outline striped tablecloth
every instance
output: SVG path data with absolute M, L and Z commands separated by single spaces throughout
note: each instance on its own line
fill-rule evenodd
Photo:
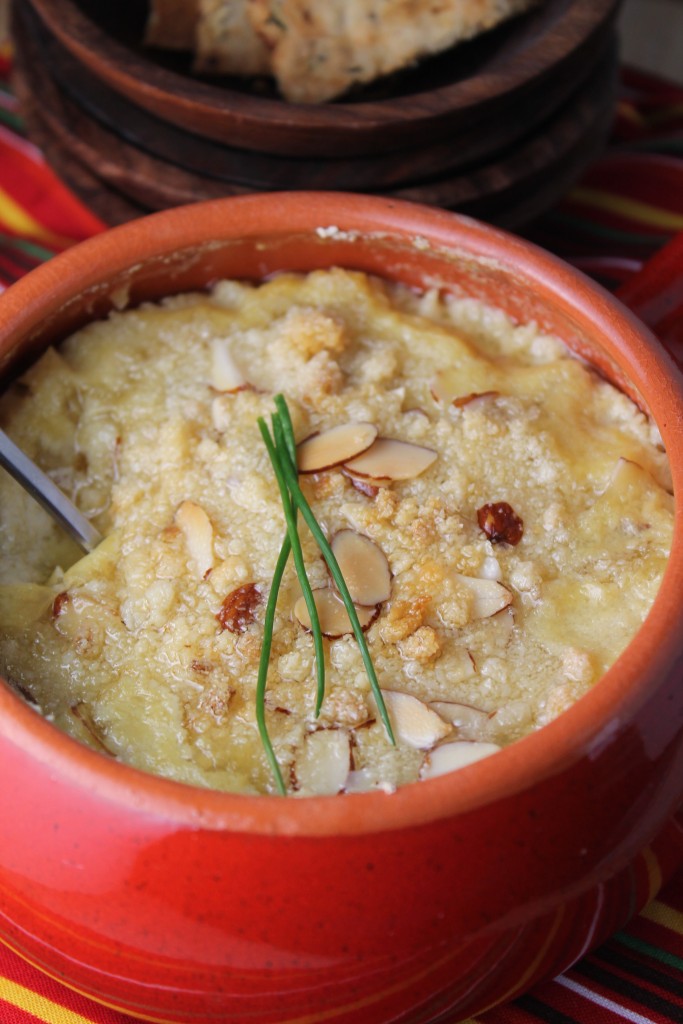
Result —
M 588 171 L 564 201 L 528 230 L 529 236 L 614 289 L 627 281 L 661 246 L 683 228 L 683 89 L 650 77 L 624 69 L 616 121 L 609 149 Z M 530 1024 L 541 1021 L 551 1024 L 683 1024 L 683 870 L 630 925 L 559 978 L 541 985 L 512 1004 L 488 1012 L 477 1019 L 483 1024 Z M 10 51 L 0 43 L 0 290 L 42 261 L 70 245 L 103 229 L 103 225 L 64 187 L 45 164 L 39 151 L 24 137 L 20 114 L 10 88 Z M 88 1024 L 123 1024 L 131 1019 L 85 999 L 47 978 L 0 944 L 0 1024 Z

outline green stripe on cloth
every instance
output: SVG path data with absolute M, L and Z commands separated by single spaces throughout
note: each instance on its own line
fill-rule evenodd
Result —
M 15 133 L 23 135 L 24 131 L 23 121 L 20 115 L 0 105 L 0 124 L 3 124 Z
M 51 258 L 55 254 L 53 251 L 27 239 L 9 236 L 0 232 L 0 245 L 19 250 L 40 261 L 45 261 Z
M 670 999 L 650 990 L 638 981 L 624 977 L 598 964 L 595 959 L 588 958 L 581 961 L 572 968 L 572 975 L 586 979 L 603 988 L 613 997 L 619 997 L 634 1004 L 640 1009 L 654 1012 L 671 1020 L 676 1020 L 681 1010 L 681 1004 L 673 992 Z
M 659 947 L 654 946 L 625 932 L 621 932 L 613 936 L 613 941 L 618 942 L 626 946 L 651 957 L 669 966 L 683 971 L 683 959 Z
M 654 989 L 658 989 L 665 993 L 670 994 L 679 1001 L 683 1001 L 683 976 L 677 978 L 668 971 L 663 970 L 664 965 L 655 965 L 650 962 L 646 962 L 633 951 L 626 951 L 611 943 L 607 943 L 593 953 L 592 958 L 614 970 L 639 979 L 643 983 Z

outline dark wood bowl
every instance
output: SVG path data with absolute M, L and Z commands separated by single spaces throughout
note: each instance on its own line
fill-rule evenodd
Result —
M 538 9 L 518 17 L 488 33 L 393 77 L 329 105 L 309 106 L 285 102 L 264 84 L 226 79 L 211 81 L 190 76 L 188 58 L 143 49 L 141 41 L 146 7 L 137 0 L 121 0 L 115 5 L 99 0 L 21 0 L 35 9 L 46 27 L 96 78 L 140 107 L 179 128 L 239 149 L 290 156 L 350 157 L 406 150 L 451 139 L 464 129 L 502 115 L 512 102 L 550 88 L 561 79 L 579 81 L 612 31 L 621 0 L 545 0 Z
M 24 111 L 29 134 L 45 151 L 58 172 L 110 224 L 135 216 L 141 212 L 254 191 L 317 188 L 323 177 L 328 188 L 339 186 L 337 161 L 293 160 L 246 153 L 242 167 L 239 160 L 223 162 L 221 173 L 201 173 L 181 161 L 182 147 L 176 151 L 176 160 L 163 159 L 124 131 L 101 120 L 82 105 L 80 92 L 74 97 L 65 82 L 53 78 L 54 64 L 46 59 L 39 37 L 26 29 L 27 18 L 15 9 L 13 21 L 16 73 L 15 87 Z M 460 210 L 509 228 L 518 228 L 556 202 L 604 142 L 612 120 L 617 78 L 616 42 L 613 38 L 594 69 L 577 90 L 532 132 L 491 157 L 454 170 L 447 167 L 427 179 L 415 179 L 397 187 L 393 182 L 374 182 L 373 192 Z M 257 170 L 259 164 L 266 181 L 253 177 Z M 143 112 L 153 129 L 156 119 Z M 185 149 L 193 143 L 186 132 Z
M 305 159 L 240 149 L 189 132 L 151 114 L 108 86 L 73 56 L 54 35 L 50 33 L 28 4 L 13 9 L 13 36 L 24 63 L 46 69 L 61 93 L 75 104 L 69 120 L 73 134 L 80 134 L 76 127 L 84 112 L 87 124 L 93 120 L 127 143 L 158 160 L 203 177 L 256 190 L 307 189 L 368 191 L 391 190 L 478 167 L 531 136 L 580 92 L 604 63 L 605 52 L 613 45 L 611 38 L 592 62 L 584 65 L 581 78 L 559 77 L 531 95 L 522 92 L 504 110 L 465 128 L 452 137 L 407 150 L 351 158 L 313 157 Z

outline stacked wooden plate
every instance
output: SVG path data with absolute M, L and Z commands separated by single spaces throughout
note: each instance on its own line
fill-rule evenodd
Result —
M 115 5 L 99 0 L 23 0 L 12 8 L 18 91 L 30 133 L 63 178 L 110 224 L 174 204 L 252 191 L 292 189 L 334 189 L 372 192 L 457 209 L 508 227 L 517 228 L 554 203 L 603 145 L 612 120 L 617 78 L 616 16 L 620 0 L 544 0 L 537 9 L 403 73 L 324 107 L 285 103 L 265 81 L 201 80 L 191 74 L 189 57 L 144 50 L 142 43 L 146 6 L 137 0 L 121 0 Z

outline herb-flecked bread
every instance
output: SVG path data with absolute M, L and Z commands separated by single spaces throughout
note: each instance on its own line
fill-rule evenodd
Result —
M 436 0 L 426 3 L 421 0 L 248 0 L 248 12 L 255 29 L 272 46 L 271 67 L 281 92 L 286 99 L 296 102 L 317 103 L 334 99 L 356 84 L 365 84 L 490 29 L 511 16 L 524 12 L 536 5 L 539 0 Z
M 227 74 L 247 76 L 269 74 L 271 70 L 269 49 L 263 39 L 255 32 L 248 14 L 248 0 L 199 0 L 199 16 L 197 24 L 195 43 L 195 71 L 202 73 Z
M 203 74 L 273 75 L 283 97 L 291 102 L 320 103 L 338 98 L 355 85 L 364 85 L 482 33 L 538 4 L 538 0 L 383 0 L 152 0 L 146 34 L 147 45 L 194 51 L 194 70 Z

